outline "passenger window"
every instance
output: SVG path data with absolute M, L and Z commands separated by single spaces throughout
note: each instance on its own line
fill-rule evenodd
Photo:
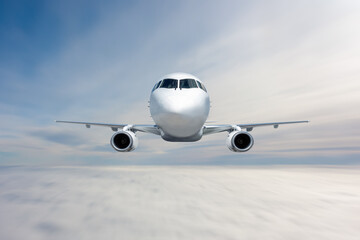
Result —
M 174 79 L 164 79 L 161 84 L 160 87 L 161 88 L 169 88 L 167 89 L 171 88 L 176 89 L 177 87 L 177 83 L 178 81 Z
M 193 79 L 183 79 L 181 80 L 180 81 L 180 89 L 185 88 L 197 88 L 196 81 Z
M 207 91 L 205 87 L 201 82 L 197 81 L 199 87 L 206 92 L 207 92 Z

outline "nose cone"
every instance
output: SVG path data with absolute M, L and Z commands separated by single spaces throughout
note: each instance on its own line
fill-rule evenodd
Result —
M 196 134 L 200 131 L 208 116 L 209 112 L 209 97 L 205 92 L 199 89 L 188 89 L 178 90 L 159 89 L 153 93 L 150 99 L 150 112 L 155 122 L 162 130 L 165 134 L 170 135 L 176 138 L 183 138 L 192 136 Z

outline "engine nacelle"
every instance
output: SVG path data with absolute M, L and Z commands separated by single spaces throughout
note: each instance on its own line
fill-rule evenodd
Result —
M 123 152 L 129 152 L 134 150 L 138 145 L 138 140 L 134 132 L 130 131 L 124 131 L 120 130 L 122 131 L 118 131 L 115 133 L 113 135 L 110 142 L 112 146 L 116 151 Z
M 247 132 L 243 131 L 234 131 L 230 133 L 226 141 L 226 143 L 228 147 L 231 151 L 238 152 L 245 152 L 249 150 L 250 150 L 254 143 L 253 137 Z

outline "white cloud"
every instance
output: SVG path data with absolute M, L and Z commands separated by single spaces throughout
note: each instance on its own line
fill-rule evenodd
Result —
M 299 239 L 357 239 L 360 232 L 357 224 L 360 198 L 358 188 L 360 181 L 359 168 L 303 167 L 171 167 L 98 167 L 8 168 L 0 167 L 0 173 L 0 239 L 113 239 L 119 237 L 129 239 L 234 239 L 240 237 L 248 239 L 266 238 L 271 239 L 282 239 L 286 238 Z

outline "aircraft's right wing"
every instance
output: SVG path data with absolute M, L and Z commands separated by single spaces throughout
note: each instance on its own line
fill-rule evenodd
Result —
M 125 128 L 134 132 L 138 131 L 148 133 L 157 134 L 155 135 L 160 135 L 160 131 L 157 125 L 141 125 L 121 124 L 114 124 L 100 123 L 86 122 L 66 121 L 62 121 L 56 120 L 55 122 L 61 123 L 65 123 L 76 124 L 84 125 L 88 128 L 90 128 L 92 125 L 97 126 L 110 127 L 114 132 L 118 131 L 118 129 L 123 129 Z
M 282 122 L 262 123 L 246 124 L 226 125 L 205 125 L 203 130 L 203 134 L 205 135 L 217 133 L 227 131 L 232 131 L 237 129 L 235 128 L 246 129 L 246 131 L 252 131 L 254 127 L 267 126 L 273 126 L 274 128 L 278 128 L 279 125 L 288 124 L 303 123 L 307 123 L 310 121 L 292 121 L 288 122 Z

